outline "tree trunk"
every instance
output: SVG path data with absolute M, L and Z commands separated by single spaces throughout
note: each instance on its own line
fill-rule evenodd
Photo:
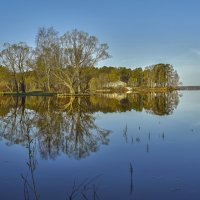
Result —
M 17 81 L 15 79 L 15 84 L 17 95 L 19 92 L 19 90 Z
M 78 83 L 77 88 L 77 93 L 80 94 L 81 93 L 81 89 L 80 76 L 80 68 L 78 65 L 77 70 L 77 85 Z
M 19 93 L 19 89 L 17 80 L 15 71 L 14 73 L 14 79 L 17 95 Z
M 47 79 L 47 87 L 49 93 L 51 91 L 50 86 L 50 79 L 48 74 Z
M 21 85 L 21 92 L 24 93 L 26 92 L 26 87 L 24 82 L 22 82 Z
M 26 100 L 26 96 L 22 96 L 21 101 L 22 115 L 24 115 L 25 107 Z

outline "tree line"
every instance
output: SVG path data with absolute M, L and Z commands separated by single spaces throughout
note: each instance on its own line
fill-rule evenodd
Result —
M 109 47 L 106 43 L 100 43 L 96 37 L 82 31 L 74 30 L 67 32 L 60 36 L 58 32 L 52 27 L 48 28 L 40 27 L 37 33 L 35 41 L 35 47 L 29 47 L 26 43 L 22 42 L 14 44 L 6 43 L 4 44 L 0 53 L 0 91 L 19 92 L 35 91 L 72 93 L 70 94 L 89 92 L 108 87 L 105 83 L 121 81 L 124 82 L 127 86 L 134 87 L 176 87 L 179 83 L 179 78 L 178 74 L 170 64 L 158 64 L 146 67 L 145 69 L 139 68 L 134 69 L 123 67 L 118 67 L 106 66 L 99 68 L 95 66 L 101 61 L 111 57 L 108 51 Z

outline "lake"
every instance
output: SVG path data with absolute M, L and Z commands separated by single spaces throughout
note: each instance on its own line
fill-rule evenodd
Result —
M 186 200 L 191 199 L 195 200 L 200 198 L 200 92 L 196 91 L 178 91 L 180 92 L 153 94 L 104 94 L 96 96 L 63 98 L 51 97 L 12 97 L 4 96 L 0 97 L 0 195 L 0 199 L 72 199 L 83 199 L 124 200 L 134 199 L 138 200 L 151 199 L 171 200 L 176 199 Z

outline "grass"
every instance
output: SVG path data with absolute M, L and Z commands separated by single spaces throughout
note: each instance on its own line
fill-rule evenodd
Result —
M 57 93 L 56 96 L 59 97 L 66 97 L 70 96 L 68 97 L 73 96 L 77 97 L 84 96 L 90 96 L 95 94 L 93 93 L 83 93 L 77 94 L 63 93 Z
M 76 97 L 81 96 L 87 96 L 94 95 L 94 93 L 82 93 L 78 94 L 62 93 L 49 92 L 37 91 L 31 91 L 29 92 L 24 92 L 26 93 L 19 92 L 21 93 L 13 92 L 0 92 L 0 96 L 52 96 L 63 97 L 78 96 Z
M 43 92 L 27 92 L 23 93 L 11 92 L 4 92 L 3 95 L 6 96 L 55 96 L 56 94 L 57 93 Z
M 0 92 L 0 96 L 52 96 L 63 97 L 78 96 L 76 97 L 86 96 L 95 95 L 95 94 L 104 92 L 105 94 L 105 91 L 102 90 L 103 91 L 96 91 L 96 93 L 93 92 L 89 93 L 72 94 L 68 93 L 59 93 L 53 92 L 35 91 L 29 91 L 24 93 L 20 92 L 21 93 L 13 92 Z M 159 92 L 170 92 L 174 90 L 176 90 L 176 88 L 161 87 L 157 88 L 138 87 L 134 87 L 132 91 L 134 93 L 138 93 Z M 107 90 L 106 92 L 108 93 L 112 93 L 114 91 L 109 91 Z M 117 91 L 117 89 L 115 92 L 122 92 L 121 90 Z M 125 92 L 124 90 L 123 92 Z
M 152 88 L 148 87 L 134 87 L 132 91 L 135 92 L 170 92 L 174 90 L 176 90 L 176 88 L 168 87 L 156 87 Z

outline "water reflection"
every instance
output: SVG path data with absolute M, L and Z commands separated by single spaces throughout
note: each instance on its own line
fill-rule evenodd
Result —
M 37 162 L 36 157 L 36 143 L 35 139 L 34 142 L 30 137 L 29 132 L 27 132 L 27 137 L 28 139 L 26 147 L 28 152 L 28 159 L 27 163 L 26 163 L 28 167 L 28 171 L 27 174 L 21 174 L 21 178 L 22 178 L 23 182 L 24 190 L 23 188 L 24 199 L 32 199 L 39 200 L 40 198 L 39 192 L 37 190 L 37 183 L 35 178 L 35 174 Z
M 179 102 L 179 95 L 175 90 L 174 92 L 164 93 L 146 93 L 142 94 L 138 93 L 126 94 L 102 94 L 99 96 L 92 96 L 90 99 L 93 107 L 97 109 L 94 111 L 100 111 L 105 113 L 108 112 L 123 112 L 133 110 L 139 111 L 140 112 L 144 110 L 149 113 L 151 114 L 160 115 L 167 115 L 172 114 L 174 110 L 177 106 Z
M 24 98 L 18 99 L 13 98 L 5 101 L 11 103 L 5 105 L 8 113 L 1 116 L 1 129 L 0 133 L 1 137 L 6 140 L 8 145 L 13 144 L 21 144 L 25 146 L 29 140 L 37 139 L 37 147 L 43 159 L 55 159 L 61 152 L 78 159 L 88 156 L 92 152 L 96 152 L 101 144 L 108 144 L 109 141 L 107 137 L 109 135 L 110 131 L 98 127 L 95 123 L 95 117 L 90 112 L 86 112 L 87 106 L 87 101 L 82 100 L 81 98 L 77 98 L 72 101 L 70 100 L 66 104 L 66 99 L 64 99 L 64 105 L 59 99 L 51 98 L 27 98 L 26 104 Z M 71 102 L 70 106 L 65 106 Z M 26 137 L 28 133 L 30 137 Z
M 177 106 L 179 97 L 176 93 L 166 94 L 151 94 L 107 95 L 95 96 L 80 98 L 30 97 L 24 98 L 4 97 L 0 98 L 0 136 L 3 141 L 1 145 L 1 162 L 8 161 L 1 169 L 1 184 L 2 188 L 1 199 L 24 199 L 39 199 L 149 199 L 198 199 L 200 180 L 198 176 L 200 162 L 198 158 L 199 142 L 199 109 L 198 94 L 192 98 L 183 96 L 182 101 L 176 112 L 172 113 Z M 6 148 L 4 142 L 13 147 Z M 191 99 L 195 99 L 196 104 L 191 103 Z M 105 149 L 102 144 L 110 144 Z M 165 115 L 165 117 L 159 117 L 154 115 Z M 105 126 L 112 131 L 104 130 Z M 51 160 L 56 158 L 56 162 Z M 98 173 L 102 176 L 97 177 Z
M 130 164 L 130 194 L 132 194 L 134 188 L 133 187 L 133 167 L 131 161 Z
M 0 97 L 0 137 L 6 140 L 7 145 L 16 144 L 20 144 L 24 146 L 30 145 L 33 140 L 35 142 L 42 159 L 55 159 L 59 154 L 63 153 L 76 159 L 80 159 L 90 155 L 91 152 L 96 152 L 102 144 L 106 145 L 110 143 L 108 138 L 110 131 L 96 125 L 94 113 L 98 111 L 105 112 L 122 112 L 133 109 L 137 111 L 142 111 L 143 109 L 150 114 L 163 115 L 167 115 L 171 114 L 178 104 L 179 100 L 178 94 L 175 92 L 173 93 L 147 94 L 143 95 L 139 94 L 124 95 L 108 94 L 103 94 L 99 96 L 62 98 L 50 97 L 24 97 L 20 98 L 12 97 Z M 126 143 L 127 143 L 127 124 L 123 132 Z M 140 142 L 139 136 L 135 141 Z M 149 148 L 147 144 L 147 152 Z

